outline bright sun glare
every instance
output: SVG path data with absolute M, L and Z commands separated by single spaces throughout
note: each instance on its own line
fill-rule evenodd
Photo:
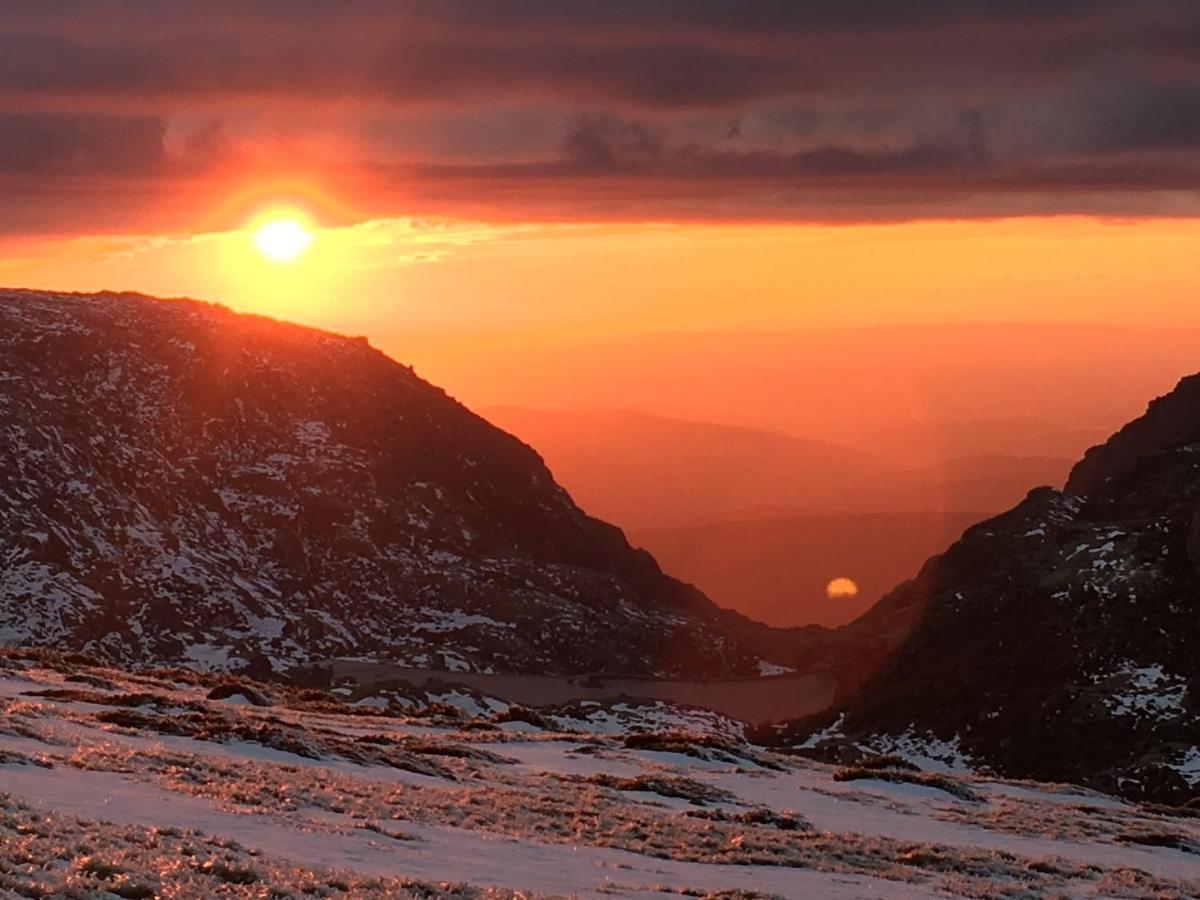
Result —
M 309 230 L 298 220 L 294 218 L 270 220 L 261 225 L 254 233 L 254 244 L 265 257 L 277 262 L 289 262 L 297 258 L 309 245 L 313 238 Z

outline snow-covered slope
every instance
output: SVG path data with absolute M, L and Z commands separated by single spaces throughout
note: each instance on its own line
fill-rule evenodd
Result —
M 619 710 L 600 728 L 575 728 L 576 718 L 495 707 L 483 698 L 327 694 L 235 683 L 185 670 L 131 675 L 48 656 L 0 654 L 0 894 L 140 897 L 166 896 L 382 896 L 393 897 L 638 896 L 911 898 L 916 897 L 1184 897 L 1200 892 L 1200 818 L 1072 788 L 912 770 L 897 758 L 846 769 L 750 747 L 719 723 L 660 707 L 616 727 L 629 710 Z
M 0 643 L 51 645 L 127 662 L 177 662 L 206 668 L 266 670 L 334 656 L 378 658 L 418 666 L 481 671 L 675 673 L 753 672 L 760 661 L 729 634 L 747 622 L 663 574 L 650 556 L 630 547 L 618 530 L 580 512 L 533 451 L 361 341 L 231 312 L 216 305 L 126 295 L 61 295 L 0 290 Z

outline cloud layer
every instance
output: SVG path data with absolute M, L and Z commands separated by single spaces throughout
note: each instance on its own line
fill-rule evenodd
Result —
M 1197 213 L 1200 139 L 1200 9 L 1182 0 L 1027 0 L 813 0 L 809 1 L 615 0 L 602 4 L 448 0 L 265 3 L 71 0 L 45 5 L 0 1 L 0 209 L 10 228 L 75 229 L 105 201 L 105 217 L 122 221 L 154 208 L 162 222 L 188 228 L 201 205 L 194 199 L 272 177 L 315 178 L 363 216 L 423 211 L 562 218 L 894 219 L 1040 212 Z

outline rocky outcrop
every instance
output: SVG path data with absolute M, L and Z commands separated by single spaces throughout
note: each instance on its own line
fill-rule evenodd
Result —
M 1192 512 L 1191 524 L 1187 534 L 1185 545 L 1188 558 L 1196 570 L 1200 574 L 1200 503 Z
M 1200 373 L 1182 379 L 1172 392 L 1151 402 L 1144 415 L 1126 425 L 1103 444 L 1090 448 L 1072 470 L 1065 487 L 1066 492 L 1083 496 L 1101 488 L 1108 481 L 1140 465 L 1145 457 L 1200 441 Z
M 232 312 L 210 304 L 111 294 L 90 296 L 0 291 L 0 642 L 80 650 L 121 662 L 180 663 L 212 668 L 279 668 L 335 656 L 367 657 L 436 668 L 537 672 L 720 673 L 756 671 L 757 657 L 731 634 L 749 623 L 662 573 L 650 555 L 630 547 L 619 530 L 584 514 L 556 483 L 536 453 L 362 341 Z

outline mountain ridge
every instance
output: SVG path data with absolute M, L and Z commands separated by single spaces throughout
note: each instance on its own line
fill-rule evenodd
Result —
M 716 606 L 698 591 L 663 574 L 651 556 L 630 546 L 619 530 L 580 511 L 534 452 L 365 342 L 185 299 L 165 301 L 129 293 L 72 294 L 0 290 L 0 407 L 5 439 L 0 452 L 0 503 L 6 507 L 0 544 L 7 565 L 0 583 L 0 640 L 81 650 L 120 662 L 189 663 L 203 667 L 276 669 L 329 656 L 384 655 L 390 659 L 453 669 L 580 672 L 617 667 L 636 673 L 750 672 L 758 657 L 729 632 L 757 630 L 754 624 Z

